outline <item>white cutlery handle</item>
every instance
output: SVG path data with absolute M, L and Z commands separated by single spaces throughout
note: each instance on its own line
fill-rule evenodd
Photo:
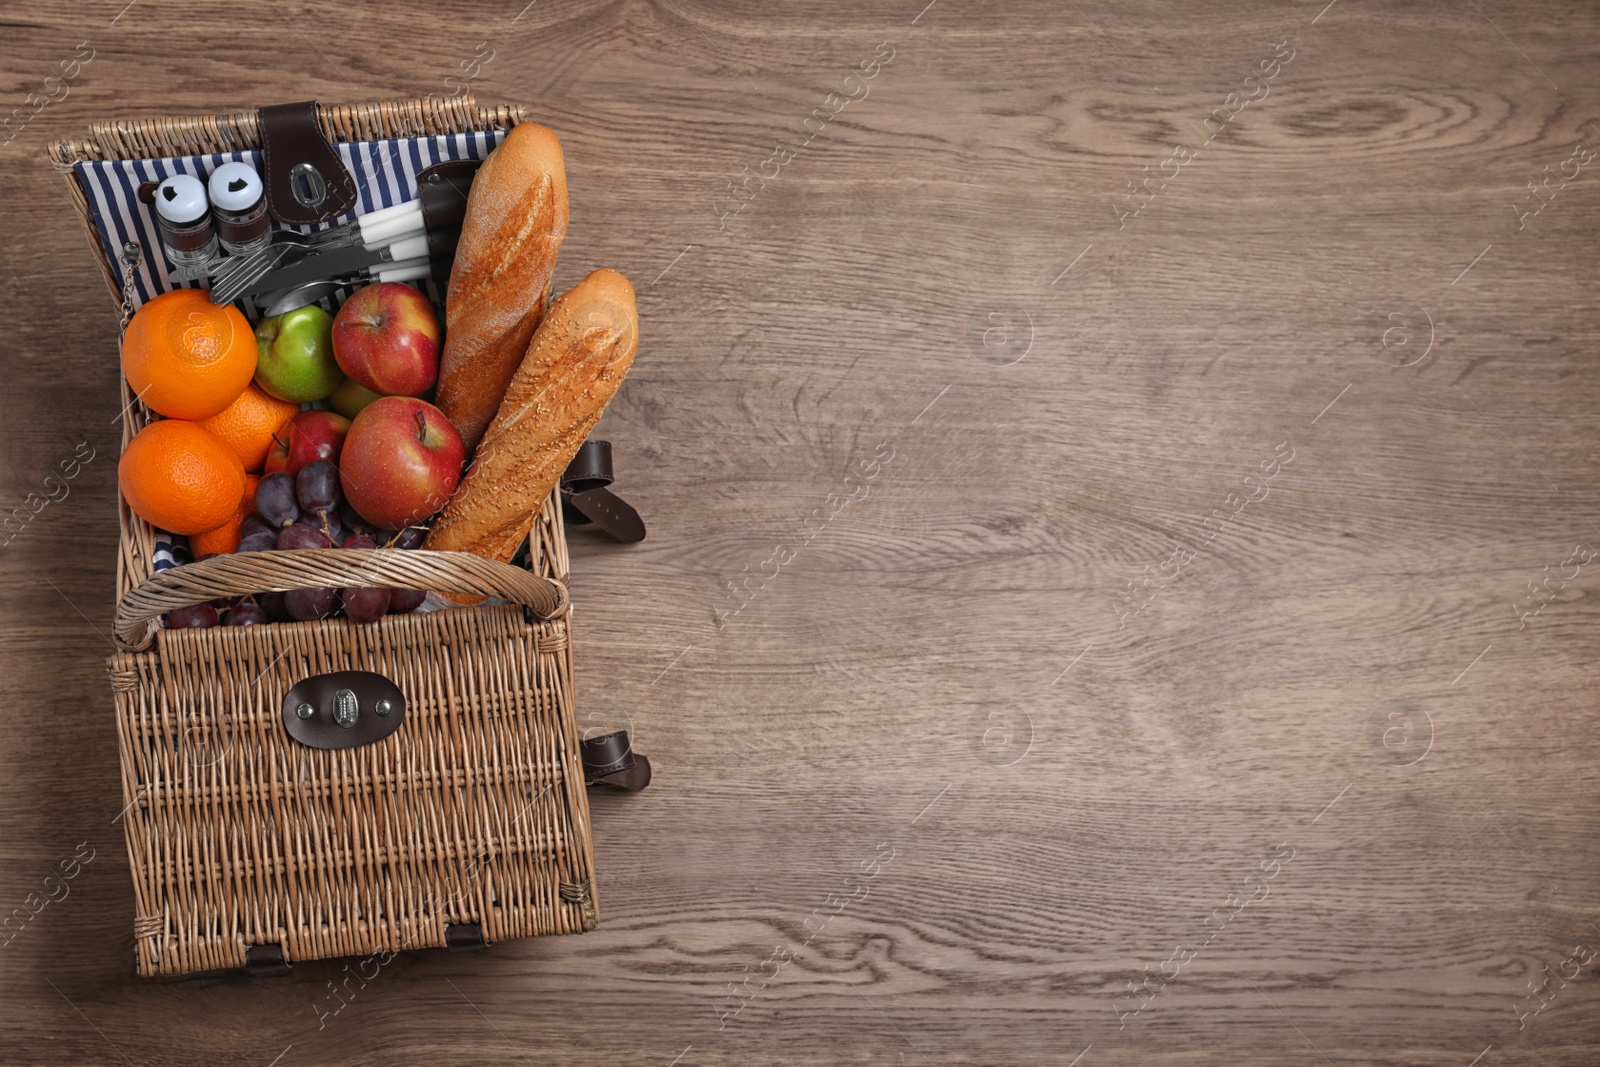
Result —
M 355 221 L 366 224 L 373 224 L 380 223 L 413 210 L 420 210 L 420 199 L 416 199 L 382 209 L 378 209 L 361 216 Z
M 372 276 L 377 282 L 388 282 L 420 281 L 431 276 L 431 264 L 425 260 L 411 260 L 390 266 L 376 272 Z
M 426 258 L 429 252 L 427 238 L 425 234 L 418 235 L 395 241 L 389 244 L 387 250 L 391 260 L 397 262 L 421 257 Z
M 400 236 L 423 231 L 424 225 L 419 201 L 402 206 L 408 210 L 381 219 L 374 223 L 370 214 L 358 220 L 362 243 L 369 248 L 379 247 Z

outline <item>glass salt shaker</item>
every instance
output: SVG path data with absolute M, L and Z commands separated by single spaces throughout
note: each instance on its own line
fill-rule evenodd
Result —
M 217 241 L 208 206 L 205 186 L 198 178 L 184 173 L 165 179 L 155 190 L 154 199 L 162 244 L 167 256 L 175 265 L 186 266 L 204 263 L 217 254 Z
M 214 212 L 216 229 L 223 249 L 234 254 L 242 254 L 262 248 L 270 242 L 271 235 L 263 184 L 256 170 L 245 162 L 230 162 L 221 165 L 211 174 L 208 183 L 209 198 Z

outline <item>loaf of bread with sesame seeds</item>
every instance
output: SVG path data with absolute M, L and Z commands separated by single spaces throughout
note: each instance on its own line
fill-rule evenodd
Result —
M 600 268 L 555 300 L 541 321 L 458 489 L 430 530 L 424 545 L 426 549 L 469 552 L 506 563 L 512 558 L 550 494 L 619 387 L 638 350 L 638 323 L 634 289 L 623 274 Z

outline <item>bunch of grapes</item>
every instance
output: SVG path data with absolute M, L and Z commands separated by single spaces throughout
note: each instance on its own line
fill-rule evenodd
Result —
M 302 549 L 369 549 L 381 546 L 408 549 L 420 548 L 426 531 L 416 526 L 395 532 L 376 529 L 364 521 L 342 499 L 337 466 L 327 459 L 308 463 L 294 476 L 281 472 L 265 475 L 255 489 L 254 511 L 243 519 L 238 552 Z M 424 591 L 379 587 L 325 588 L 318 587 L 239 598 L 223 598 L 171 611 L 164 617 L 167 629 L 206 628 L 219 625 L 242 626 L 270 622 L 305 621 L 343 616 L 357 623 L 373 623 L 387 614 L 405 614 L 416 610 L 426 597 Z

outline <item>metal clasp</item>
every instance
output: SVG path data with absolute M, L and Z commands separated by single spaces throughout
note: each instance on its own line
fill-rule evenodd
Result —
M 358 717 L 359 705 L 357 698 L 353 691 L 349 689 L 341 689 L 336 692 L 335 697 L 334 719 L 338 726 L 348 729 L 355 725 Z
M 295 165 L 291 168 L 289 186 L 291 194 L 298 203 L 307 208 L 316 208 L 326 200 L 328 192 L 327 182 L 319 171 L 311 164 L 303 162 Z

